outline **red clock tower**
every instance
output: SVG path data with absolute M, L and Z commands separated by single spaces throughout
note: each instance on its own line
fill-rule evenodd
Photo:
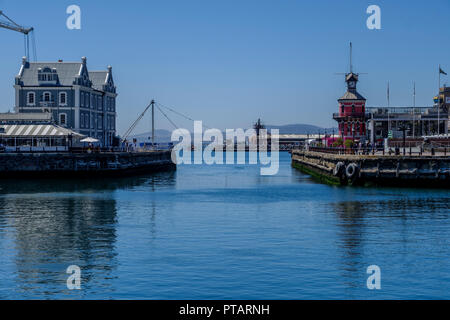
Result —
M 366 136 L 366 117 L 365 108 L 366 100 L 362 95 L 357 92 L 356 85 L 357 84 L 359 75 L 352 72 L 352 68 L 350 63 L 350 72 L 345 75 L 345 80 L 347 84 L 347 92 L 338 100 L 339 106 L 339 112 L 334 114 L 333 117 L 338 123 L 339 133 L 343 140 L 351 139 L 354 140 L 364 140 Z

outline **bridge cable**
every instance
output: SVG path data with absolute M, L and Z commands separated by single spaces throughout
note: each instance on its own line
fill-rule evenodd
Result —
M 195 120 L 190 117 L 183 114 L 173 109 L 163 105 L 158 102 L 156 103 L 161 107 L 166 109 L 180 116 L 185 118 L 186 119 L 191 121 L 194 122 Z M 202 126 L 208 129 L 210 129 L 212 128 L 205 125 L 202 122 Z
M 178 126 L 168 117 L 166 113 L 165 114 L 163 110 L 162 112 L 162 109 L 157 105 L 158 110 L 163 114 L 166 118 L 175 128 L 176 129 L 178 129 Z

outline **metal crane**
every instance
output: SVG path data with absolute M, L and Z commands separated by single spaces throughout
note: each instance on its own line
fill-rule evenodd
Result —
M 25 56 L 29 58 L 30 48 L 29 34 L 33 35 L 32 36 L 33 53 L 34 55 L 33 57 L 36 62 L 36 50 L 34 34 L 34 28 L 32 27 L 28 28 L 23 26 L 21 26 L 5 15 L 3 11 L 0 10 L 0 18 L 3 17 L 8 21 L 1 21 L 0 19 L 0 28 L 3 28 L 19 32 L 23 34 L 24 34 Z
M 150 103 L 140 115 L 132 124 L 124 134 L 122 138 L 122 141 L 128 140 L 127 139 L 139 122 L 144 116 L 150 107 L 152 108 L 152 146 L 154 146 L 154 110 L 155 102 L 153 99 Z

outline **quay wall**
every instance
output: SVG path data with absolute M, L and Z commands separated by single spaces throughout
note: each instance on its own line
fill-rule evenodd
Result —
M 52 176 L 56 177 L 67 176 L 72 176 L 76 177 L 85 176 L 91 176 L 124 175 L 158 171 L 175 170 L 176 166 L 171 159 L 171 151 L 166 150 L 162 151 L 136 152 L 83 153 L 72 153 L 68 152 L 52 153 L 0 153 L 0 178 L 23 177 L 45 177 Z
M 367 155 L 350 155 L 325 153 L 302 150 L 292 150 L 292 166 L 304 172 L 313 176 L 326 183 L 344 185 L 387 185 L 450 188 L 450 156 L 411 156 Z

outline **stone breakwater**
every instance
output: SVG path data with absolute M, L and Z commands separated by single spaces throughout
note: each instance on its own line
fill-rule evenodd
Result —
M 171 159 L 171 151 L 152 151 L 150 152 L 134 152 L 89 153 L 6 153 L 0 154 L 0 178 L 23 177 L 21 178 L 42 177 L 65 177 L 70 176 L 77 177 L 86 176 L 90 177 L 94 176 L 125 175 L 159 171 L 175 170 L 176 166 Z
M 292 150 L 292 166 L 304 172 L 313 176 L 326 183 L 344 185 L 392 185 L 405 186 L 450 188 L 450 156 L 399 156 L 365 155 L 344 155 L 324 153 L 299 150 Z

